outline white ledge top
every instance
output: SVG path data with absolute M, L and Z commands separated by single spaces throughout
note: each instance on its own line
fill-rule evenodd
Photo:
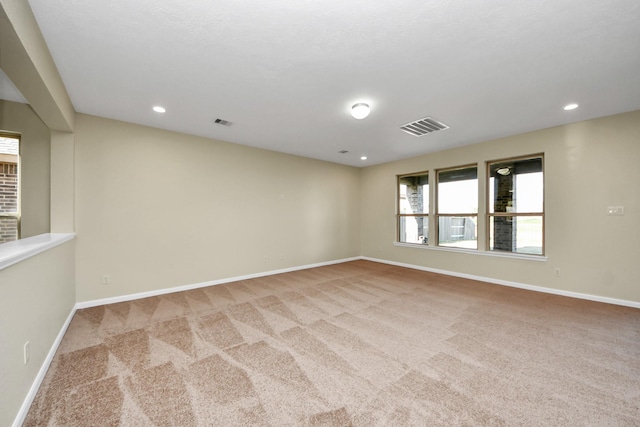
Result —
M 47 233 L 6 243 L 0 244 L 0 270 L 8 267 L 16 263 L 57 246 L 75 238 L 75 233 Z

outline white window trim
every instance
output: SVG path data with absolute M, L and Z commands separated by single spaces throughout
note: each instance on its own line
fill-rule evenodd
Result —
M 547 262 L 549 257 L 541 255 L 534 255 L 524 254 L 505 252 L 485 251 L 477 249 L 451 248 L 453 247 L 436 246 L 397 242 L 393 242 L 394 246 L 430 250 L 459 253 L 494 257 L 518 259 Z

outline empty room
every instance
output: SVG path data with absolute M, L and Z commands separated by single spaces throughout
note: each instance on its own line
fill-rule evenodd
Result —
M 0 0 L 0 426 L 541 426 L 636 426 L 640 424 L 640 191 L 640 4 L 636 0 L 531 2 L 475 1 L 236 2 Z

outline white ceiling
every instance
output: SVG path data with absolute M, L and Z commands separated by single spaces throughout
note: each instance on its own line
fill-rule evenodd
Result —
M 370 165 L 577 121 L 640 109 L 640 0 L 439 0 L 277 0 L 273 1 L 221 0 L 29 0 L 77 112 L 85 113 L 252 146 L 357 166 Z M 449 129 L 418 138 L 404 133 L 397 127 L 428 115 L 449 125 Z M 350 105 L 361 100 L 371 104 L 371 116 L 357 121 L 349 115 Z M 561 108 L 569 102 L 578 102 L 581 108 L 567 113 Z M 152 112 L 152 105 L 163 105 L 168 111 L 162 115 Z M 234 123 L 229 127 L 212 124 L 217 117 Z

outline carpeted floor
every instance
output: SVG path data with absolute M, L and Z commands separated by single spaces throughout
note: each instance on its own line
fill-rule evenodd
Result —
M 81 310 L 76 313 L 28 414 L 25 426 L 193 426 L 434 426 L 468 425 L 543 426 L 640 426 L 640 310 L 549 295 L 363 261 L 358 261 Z

